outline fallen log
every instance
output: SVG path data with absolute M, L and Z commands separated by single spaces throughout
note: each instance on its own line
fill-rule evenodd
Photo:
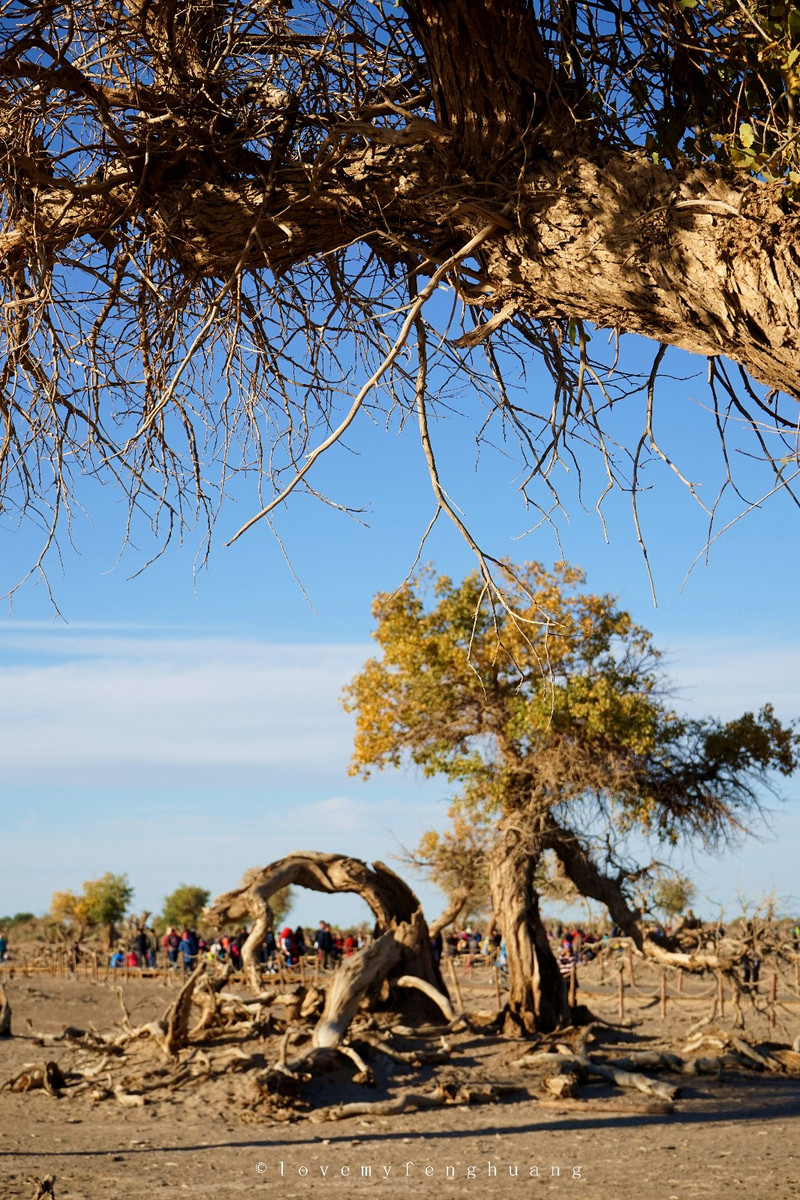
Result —
M 517 1085 L 507 1084 L 490 1084 L 475 1086 L 458 1086 L 451 1084 L 438 1084 L 433 1091 L 427 1092 L 407 1090 L 387 1100 L 368 1102 L 357 1101 L 314 1110 L 309 1115 L 309 1120 L 316 1123 L 346 1119 L 353 1116 L 390 1116 L 410 1110 L 492 1103 L 502 1096 L 525 1090 Z
M 523 1056 L 513 1064 L 518 1067 L 525 1068 L 551 1065 L 574 1067 L 576 1072 L 601 1078 L 624 1088 L 632 1088 L 660 1099 L 671 1101 L 678 1097 L 681 1089 L 677 1086 L 653 1080 L 639 1073 L 622 1070 L 609 1063 L 602 1063 L 585 1054 L 538 1052 Z

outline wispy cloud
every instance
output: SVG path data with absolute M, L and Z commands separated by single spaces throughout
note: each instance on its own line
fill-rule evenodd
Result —
M 334 850 L 366 859 L 391 858 L 401 844 L 414 847 L 424 829 L 444 823 L 446 785 L 397 772 L 380 773 L 366 784 L 347 778 L 353 723 L 338 703 L 341 690 L 371 652 L 368 645 L 276 645 L 245 638 L 190 635 L 169 628 L 104 626 L 73 628 L 9 623 L 0 627 L 0 748 L 5 816 L 0 909 L 45 909 L 54 887 L 74 887 L 106 870 L 126 871 L 137 888 L 137 905 L 160 906 L 164 893 L 182 881 L 199 883 L 215 892 L 232 887 L 245 869 L 298 849 Z M 771 700 L 784 718 L 798 714 L 799 646 L 763 637 L 747 642 L 682 640 L 666 662 L 676 687 L 673 703 L 681 711 L 730 717 Z M 778 810 L 775 837 L 721 863 L 704 859 L 698 873 L 719 898 L 736 889 L 755 894 L 769 885 L 791 893 L 799 831 L 792 805 Z M 418 884 L 426 909 L 435 910 L 441 901 L 434 889 Z M 298 919 L 316 919 L 318 901 L 312 897 Z M 791 780 L 785 791 L 793 797 L 799 789 Z
M 201 779 L 208 768 L 234 771 L 241 780 L 255 770 L 301 764 L 308 769 L 342 762 L 349 752 L 350 722 L 337 700 L 343 686 L 364 660 L 366 646 L 276 646 L 244 640 L 112 632 L 107 630 L 54 633 L 39 629 L 24 629 L 14 639 L 5 634 L 0 645 L 0 743 L 6 784 L 23 781 L 28 786 L 57 772 L 98 772 L 113 786 L 113 768 L 124 768 L 126 786 L 134 775 L 156 768 L 180 768 Z

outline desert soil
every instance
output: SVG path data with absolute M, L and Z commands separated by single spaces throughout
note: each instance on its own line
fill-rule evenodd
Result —
M 579 1109 L 539 1100 L 535 1078 L 512 1064 L 528 1046 L 481 1032 L 452 1036 L 452 1064 L 415 1070 L 389 1063 L 373 1091 L 352 1083 L 352 1065 L 312 1084 L 314 1103 L 380 1098 L 407 1086 L 429 1087 L 433 1076 L 455 1071 L 461 1080 L 515 1082 L 522 1090 L 491 1105 L 410 1112 L 390 1117 L 360 1116 L 336 1122 L 280 1121 L 243 1103 L 249 1081 L 240 1074 L 164 1095 L 153 1091 L 143 1107 L 123 1108 L 114 1098 L 93 1102 L 86 1093 L 54 1099 L 42 1091 L 0 1094 L 0 1200 L 30 1200 L 37 1190 L 31 1179 L 53 1174 L 56 1200 L 143 1199 L 184 1194 L 196 1200 L 246 1196 L 304 1200 L 311 1196 L 354 1199 L 381 1194 L 401 1200 L 492 1200 L 521 1195 L 579 1196 L 583 1200 L 684 1200 L 707 1197 L 778 1200 L 800 1197 L 800 1078 L 742 1070 L 691 1078 L 666 1077 L 684 1088 L 670 1115 L 607 1111 L 609 1101 L 638 1103 L 644 1098 L 597 1082 L 580 1088 L 587 1104 Z M 77 1061 L 74 1048 L 37 1045 L 31 1030 L 57 1034 L 65 1024 L 110 1031 L 121 1016 L 112 982 L 17 974 L 5 981 L 13 1012 L 12 1037 L 0 1040 L 0 1083 L 15 1076 L 26 1064 L 54 1060 L 65 1070 Z M 667 1047 L 679 1049 L 688 1029 L 709 1012 L 713 990 L 706 981 L 690 981 L 680 996 L 670 987 L 667 1018 L 661 1017 L 656 976 L 637 975 L 637 987 L 628 989 L 625 1023 L 618 1022 L 616 983 L 583 970 L 579 999 L 604 1021 L 592 1054 Z M 757 1041 L 790 1045 L 800 1033 L 800 1003 L 791 988 L 779 993 L 776 1026 L 770 1029 L 766 1012 L 746 1008 L 747 1033 Z M 130 980 L 124 987 L 126 1003 L 137 1023 L 163 1012 L 175 990 L 161 980 Z M 492 1007 L 494 994 L 488 979 L 463 977 L 468 1009 Z M 731 1005 L 716 1025 L 731 1029 Z

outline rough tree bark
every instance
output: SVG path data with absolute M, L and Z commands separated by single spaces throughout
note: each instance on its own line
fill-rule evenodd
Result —
M 539 910 L 539 898 L 533 882 L 535 867 L 540 855 L 534 844 L 538 834 L 527 825 L 522 829 L 506 818 L 490 854 L 490 883 L 494 913 L 504 934 L 508 964 L 508 998 L 505 1011 L 505 1030 L 509 1033 L 548 1032 L 569 1021 L 569 1008 L 565 984 L 551 950 Z
M 447 255 L 493 221 L 497 228 L 480 252 L 481 278 L 474 295 L 488 313 L 586 319 L 601 326 L 630 331 L 700 354 L 729 356 L 767 386 L 800 396 L 800 217 L 784 190 L 715 165 L 671 167 L 611 146 L 569 116 L 563 78 L 554 87 L 553 66 L 542 45 L 533 6 L 510 0 L 470 6 L 465 0 L 406 0 L 409 30 L 424 50 L 437 120 L 411 116 L 404 127 L 388 127 L 344 110 L 338 123 L 329 115 L 326 146 L 309 163 L 287 157 L 269 164 L 268 176 L 239 162 L 226 178 L 220 162 L 197 151 L 176 162 L 119 136 L 100 181 L 63 179 L 55 156 L 19 143 L 24 131 L 10 118 L 0 120 L 6 179 L 14 188 L 13 217 L 0 232 L 0 251 L 12 271 L 88 238 L 107 243 L 110 232 L 135 217 L 143 223 L 156 253 L 192 275 L 228 279 L 240 272 L 284 272 L 360 239 L 386 259 L 418 253 L 432 263 Z M 162 128 L 191 150 L 185 117 L 165 106 L 156 80 L 133 97 L 122 85 L 83 89 L 104 120 L 132 105 Z M 193 94 L 193 121 L 202 117 L 200 92 Z M 65 85 L 81 93 L 82 81 L 74 71 Z

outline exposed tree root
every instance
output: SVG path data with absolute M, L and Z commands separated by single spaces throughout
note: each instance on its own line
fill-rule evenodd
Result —
M 407 1090 L 387 1100 L 371 1102 L 355 1102 L 313 1110 L 309 1115 L 309 1120 L 316 1123 L 339 1120 L 361 1115 L 387 1116 L 422 1108 L 435 1108 L 453 1105 L 474 1105 L 494 1102 L 502 1096 L 524 1090 L 518 1085 L 497 1083 L 474 1086 L 459 1085 L 454 1082 L 441 1082 L 430 1092 Z
M 680 1095 L 681 1089 L 676 1086 L 652 1080 L 640 1073 L 623 1070 L 609 1063 L 603 1063 L 587 1055 L 563 1053 L 538 1052 L 524 1056 L 516 1061 L 514 1065 L 521 1068 L 549 1066 L 572 1070 L 581 1075 L 598 1077 L 624 1088 L 633 1088 L 647 1094 L 663 1100 L 671 1101 Z
M 131 1026 L 130 1017 L 124 1005 L 121 989 L 116 990 L 122 1010 L 126 1028 L 121 1043 L 149 1035 L 168 1058 L 174 1058 L 178 1052 L 188 1044 L 189 1030 L 189 1022 L 192 1006 L 192 996 L 198 981 L 205 971 L 205 964 L 200 964 L 186 980 L 175 999 L 170 1005 L 161 1019 L 135 1027 Z
M 32 1200 L 46 1200 L 55 1196 L 54 1187 L 56 1177 L 52 1175 L 47 1175 L 42 1178 L 34 1177 L 29 1181 L 35 1189 Z

